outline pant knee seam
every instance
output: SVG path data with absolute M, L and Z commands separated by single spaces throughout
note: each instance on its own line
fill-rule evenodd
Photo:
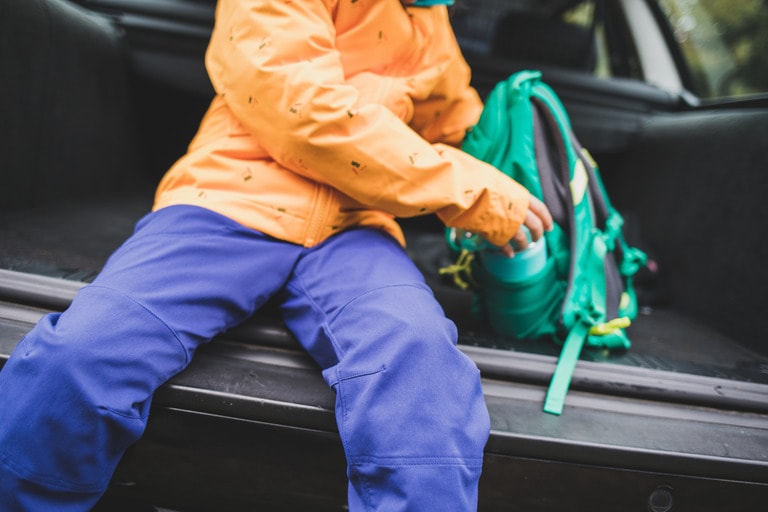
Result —
M 336 316 L 340 316 L 344 311 L 348 307 L 362 298 L 385 289 L 398 288 L 414 288 L 432 293 L 430 288 L 423 284 L 416 282 L 411 283 L 403 283 L 380 286 L 366 291 L 357 295 L 349 300 L 337 310 Z
M 113 288 L 101 285 L 89 285 L 82 290 L 91 289 L 102 289 L 113 293 L 131 302 L 139 307 L 158 321 L 173 337 L 179 345 L 184 355 L 184 366 L 188 365 L 190 361 L 190 356 L 185 346 L 174 329 L 172 328 L 150 308 L 141 302 L 121 291 Z

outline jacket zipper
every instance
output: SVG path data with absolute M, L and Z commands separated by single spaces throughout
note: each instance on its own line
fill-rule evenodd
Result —
M 332 192 L 330 187 L 324 184 L 317 184 L 312 206 L 309 211 L 307 225 L 304 238 L 304 246 L 309 247 L 316 245 L 320 240 L 331 205 Z

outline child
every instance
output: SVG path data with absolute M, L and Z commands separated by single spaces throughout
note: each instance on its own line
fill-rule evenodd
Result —
M 455 148 L 480 114 L 481 104 L 451 30 L 446 6 L 417 7 L 394 0 L 220 0 L 206 61 L 216 94 L 186 155 L 173 166 L 158 187 L 154 210 L 139 222 L 133 235 L 111 257 L 96 281 L 81 290 L 66 313 L 46 316 L 20 343 L 0 375 L 0 510 L 87 510 L 98 501 L 123 453 L 143 432 L 154 390 L 188 364 L 198 346 L 245 319 L 279 292 L 285 323 L 318 364 L 337 396 L 336 417 L 348 464 L 349 510 L 474 510 L 489 421 L 476 366 L 456 348 L 457 333 L 403 249 L 404 237 L 394 218 L 434 213 L 447 224 L 472 231 L 505 248 L 524 222 L 537 239 L 552 223 L 546 208 L 505 175 Z

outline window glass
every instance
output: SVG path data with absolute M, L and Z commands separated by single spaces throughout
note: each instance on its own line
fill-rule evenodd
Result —
M 511 62 L 509 69 L 528 67 L 544 68 L 557 67 L 583 71 L 602 78 L 623 77 L 646 80 L 639 62 L 635 45 L 623 13 L 628 3 L 640 0 L 613 1 L 593 0 L 457 0 L 454 9 L 453 22 L 457 38 L 466 52 Z M 764 0 L 657 0 L 667 20 L 672 42 L 679 48 L 682 66 L 687 73 L 686 87 L 703 99 L 743 96 L 768 92 L 768 2 Z
M 456 3 L 452 19 L 456 35 L 465 52 L 489 56 L 494 58 L 514 62 L 513 67 L 532 66 L 538 68 L 557 67 L 583 71 L 599 77 L 634 76 L 633 60 L 626 31 L 618 28 L 614 9 L 610 7 L 610 2 L 586 0 L 580 2 L 571 0 L 464 0 Z
M 659 0 L 660 4 L 669 21 L 675 40 L 679 45 L 690 75 L 692 91 L 703 98 L 733 97 L 768 92 L 768 8 L 763 0 Z

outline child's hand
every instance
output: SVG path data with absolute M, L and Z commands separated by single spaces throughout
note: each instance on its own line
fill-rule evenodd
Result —
M 529 207 L 524 224 L 528 228 L 532 241 L 537 241 L 545 233 L 553 229 L 553 220 L 551 214 L 545 204 L 540 200 L 532 195 L 529 196 Z M 524 250 L 528 245 L 528 237 L 524 230 L 520 229 L 514 236 L 510 242 L 500 248 L 502 253 L 509 257 L 513 257 L 515 252 L 512 244 L 520 250 Z

